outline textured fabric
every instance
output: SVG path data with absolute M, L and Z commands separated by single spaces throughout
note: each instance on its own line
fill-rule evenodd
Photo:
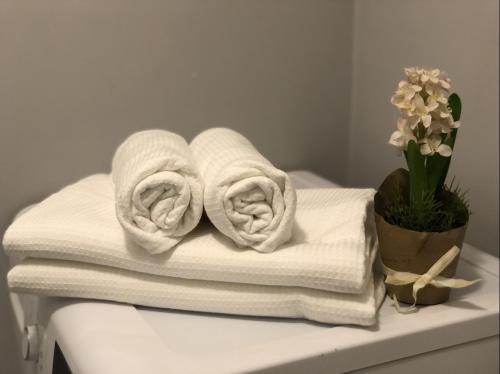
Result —
M 322 291 L 295 287 L 262 286 L 245 284 L 178 279 L 141 274 L 102 266 L 65 261 L 29 259 L 13 268 L 8 275 L 8 282 L 11 290 L 52 296 L 75 297 L 110 300 L 148 306 L 187 310 L 244 315 L 281 317 L 304 318 L 324 323 L 370 325 L 375 324 L 377 310 L 383 298 L 384 290 L 382 279 L 377 275 L 374 282 L 372 276 L 363 293 L 355 295 Z
M 114 156 L 112 164 L 112 177 L 115 185 L 116 203 L 116 216 L 126 232 L 138 244 L 153 254 L 160 253 L 172 248 L 189 232 L 195 228 L 199 221 L 203 211 L 203 188 L 187 143 L 181 136 L 162 130 L 148 130 L 133 134 L 120 145 Z
M 261 252 L 271 252 L 290 239 L 292 235 L 293 222 L 296 206 L 296 194 L 286 173 L 276 168 L 256 150 L 254 146 L 242 135 L 232 130 L 223 128 L 213 128 L 200 133 L 190 144 L 195 161 L 205 184 L 204 197 L 204 204 L 207 215 L 216 228 L 235 242 L 240 247 L 250 247 Z
M 374 227 L 373 199 L 375 191 L 371 189 L 338 189 L 334 188 L 298 190 L 298 203 L 293 237 L 287 245 L 271 253 L 262 253 L 249 249 L 241 249 L 206 222 L 202 223 L 173 250 L 152 257 L 126 237 L 114 214 L 114 200 L 113 185 L 108 175 L 99 174 L 88 177 L 55 193 L 22 215 L 7 229 L 3 242 L 6 254 L 86 262 L 152 274 L 182 278 L 270 285 L 295 286 L 350 293 L 362 293 L 371 273 L 371 265 L 377 249 L 377 239 Z

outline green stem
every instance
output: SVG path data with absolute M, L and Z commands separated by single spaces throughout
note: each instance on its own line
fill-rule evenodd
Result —
M 421 205 L 423 199 L 426 193 L 428 183 L 425 165 L 426 159 L 421 153 L 418 145 L 415 141 L 411 140 L 408 144 L 406 156 L 409 171 L 410 185 L 410 205 L 417 206 Z

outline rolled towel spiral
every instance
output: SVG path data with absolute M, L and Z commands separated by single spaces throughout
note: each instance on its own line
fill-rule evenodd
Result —
M 250 247 L 260 252 L 271 252 L 291 238 L 297 198 L 287 174 L 273 166 L 265 157 L 261 155 L 248 139 L 235 131 L 225 128 L 213 128 L 200 133 L 190 144 L 194 159 L 204 183 L 204 205 L 207 216 L 218 230 L 230 238 L 240 247 Z
M 188 233 L 197 226 L 203 211 L 203 184 L 201 180 L 188 145 L 184 138 L 176 134 L 163 130 L 146 130 L 131 135 L 120 145 L 114 155 L 112 163 L 112 179 L 114 183 L 117 219 L 129 237 L 152 254 L 160 253 L 172 248 Z

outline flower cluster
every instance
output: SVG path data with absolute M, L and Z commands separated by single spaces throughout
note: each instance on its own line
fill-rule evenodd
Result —
M 391 135 L 389 143 L 397 147 L 400 153 L 407 149 L 408 143 L 412 140 L 419 144 L 421 155 L 430 156 L 436 153 L 446 157 L 451 156 L 452 149 L 442 142 L 452 129 L 460 127 L 460 121 L 454 121 L 448 106 L 448 99 L 450 87 L 450 80 L 445 73 L 437 69 L 428 70 L 414 67 L 405 69 L 407 80 L 401 81 L 395 93 L 391 99 L 391 103 L 399 109 L 401 115 L 397 122 L 397 130 Z

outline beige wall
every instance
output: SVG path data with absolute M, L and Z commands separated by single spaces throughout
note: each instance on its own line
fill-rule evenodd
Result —
M 384 176 L 394 169 L 405 165 L 404 158 L 395 157 L 393 148 L 386 144 L 390 134 L 395 128 L 397 110 L 388 102 L 398 82 L 403 76 L 402 67 L 416 65 L 438 67 L 447 71 L 451 77 L 453 89 L 460 94 L 463 102 L 462 127 L 459 132 L 449 177 L 455 176 L 463 188 L 470 189 L 469 195 L 473 212 L 466 240 L 498 257 L 499 239 L 498 233 L 499 151 L 499 60 L 499 37 L 498 30 L 499 0 L 422 0 L 418 1 L 402 0 L 355 0 L 353 88 L 352 111 L 350 137 L 349 184 L 378 186 Z
M 0 0 L 0 199 L 0 235 L 18 209 L 87 174 L 108 170 L 113 150 L 127 134 L 140 129 L 159 127 L 170 129 L 190 138 L 202 129 L 215 125 L 226 125 L 241 131 L 253 140 L 265 154 L 284 168 L 311 168 L 344 183 L 348 164 L 339 161 L 347 154 L 347 137 L 352 37 L 351 27 L 353 5 L 350 1 L 302 0 L 298 1 L 190 0 L 88 0 L 84 1 L 50 0 Z M 5 257 L 0 253 L 0 372 L 15 373 L 14 368 L 4 369 L 5 363 L 15 364 L 16 344 L 12 342 L 10 310 L 6 302 L 5 275 Z

